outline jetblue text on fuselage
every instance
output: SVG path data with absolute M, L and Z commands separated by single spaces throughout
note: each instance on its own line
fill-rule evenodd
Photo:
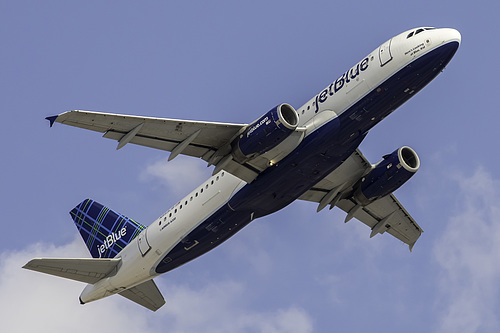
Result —
M 331 83 L 329 87 L 316 96 L 315 102 L 316 108 L 315 112 L 317 113 L 319 110 L 319 103 L 324 103 L 328 98 L 328 97 L 333 95 L 338 92 L 347 84 L 352 80 L 359 76 L 361 72 L 365 71 L 368 67 L 369 63 L 369 59 L 367 56 L 366 58 L 346 72 L 339 78 L 335 82 Z

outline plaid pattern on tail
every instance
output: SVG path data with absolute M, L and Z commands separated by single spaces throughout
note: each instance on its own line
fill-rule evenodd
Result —
M 97 202 L 87 198 L 73 209 L 70 214 L 76 225 L 93 258 L 113 258 L 146 227 L 139 223 L 104 206 Z

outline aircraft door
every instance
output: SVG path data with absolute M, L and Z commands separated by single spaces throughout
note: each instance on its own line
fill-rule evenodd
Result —
M 147 234 L 148 228 L 147 228 L 141 232 L 138 236 L 138 243 L 139 249 L 143 257 L 151 248 L 151 247 L 148 242 L 147 238 Z
M 392 57 L 390 49 L 392 39 L 383 44 L 379 47 L 379 56 L 381 67 L 388 63 L 388 62 L 392 60 Z

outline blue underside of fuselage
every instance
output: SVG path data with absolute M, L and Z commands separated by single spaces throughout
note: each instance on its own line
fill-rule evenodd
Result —
M 339 166 L 355 151 L 370 129 L 420 90 L 439 74 L 452 58 L 459 46 L 458 42 L 450 42 L 417 59 L 399 71 L 356 103 L 334 120 L 326 124 L 306 137 L 294 151 L 276 165 L 267 169 L 255 180 L 241 189 L 229 202 L 210 216 L 169 252 L 156 268 L 156 273 L 163 273 L 173 269 L 209 251 L 231 237 L 254 219 L 276 212 L 291 203 Z

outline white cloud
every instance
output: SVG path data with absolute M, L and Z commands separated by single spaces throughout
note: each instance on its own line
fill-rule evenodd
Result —
M 140 178 L 145 181 L 159 181 L 162 185 L 167 187 L 173 192 L 182 194 L 186 194 L 198 186 L 211 175 L 212 169 L 208 169 L 202 160 L 180 156 L 169 162 L 167 158 L 158 161 L 146 167 L 141 174 Z
M 116 328 L 129 329 L 138 331 L 146 325 L 140 311 L 128 314 L 123 313 L 123 307 L 118 300 L 112 300 L 81 306 L 78 301 L 78 297 L 83 289 L 84 284 L 21 269 L 24 264 L 33 257 L 88 257 L 85 246 L 80 239 L 76 239 L 72 243 L 59 247 L 51 245 L 36 244 L 22 251 L 2 253 L 0 259 L 0 269 L 2 273 L 0 277 L 0 310 L 2 314 L 2 331 L 9 332 L 27 332 L 34 331 L 55 332 L 66 331 L 77 332 L 100 331 L 110 331 Z
M 434 249 L 435 256 L 442 270 L 439 280 L 440 291 L 438 305 L 440 313 L 439 332 L 454 332 L 499 331 L 500 324 L 497 318 L 498 301 L 500 294 L 499 286 L 500 278 L 500 225 L 498 218 L 500 214 L 500 182 L 494 179 L 482 169 L 478 169 L 470 178 L 459 175 L 454 176 L 461 189 L 460 205 L 456 207 L 457 213 L 449 222 L 443 235 L 438 239 Z
M 199 290 L 193 290 L 186 286 L 176 286 L 166 289 L 165 293 L 168 294 L 168 301 L 165 307 L 165 311 L 171 318 L 167 319 L 171 325 L 172 331 L 179 332 L 192 332 L 201 331 L 209 333 L 214 332 L 256 332 L 275 333 L 312 332 L 312 322 L 308 314 L 300 308 L 292 306 L 287 309 L 280 309 L 267 313 L 245 309 L 244 302 L 240 301 L 248 296 L 241 284 L 234 282 L 222 282 L 211 284 Z
M 312 332 L 312 321 L 309 316 L 302 308 L 294 307 L 273 309 L 266 312 L 249 308 L 249 293 L 242 284 L 231 281 L 208 282 L 203 288 L 196 290 L 182 283 L 173 282 L 161 277 L 156 280 L 168 303 L 155 313 L 149 311 L 119 296 L 114 296 L 82 306 L 78 303 L 78 297 L 85 284 L 20 269 L 32 257 L 87 257 L 86 248 L 79 238 L 70 244 L 60 246 L 37 244 L 21 251 L 13 252 L 5 252 L 0 255 L 0 295 L 0 310 L 2 314 L 2 331 L 8 332 L 55 331 L 87 332 L 92 331 L 173 332 L 243 332 L 254 331 L 274 333 L 281 332 Z

